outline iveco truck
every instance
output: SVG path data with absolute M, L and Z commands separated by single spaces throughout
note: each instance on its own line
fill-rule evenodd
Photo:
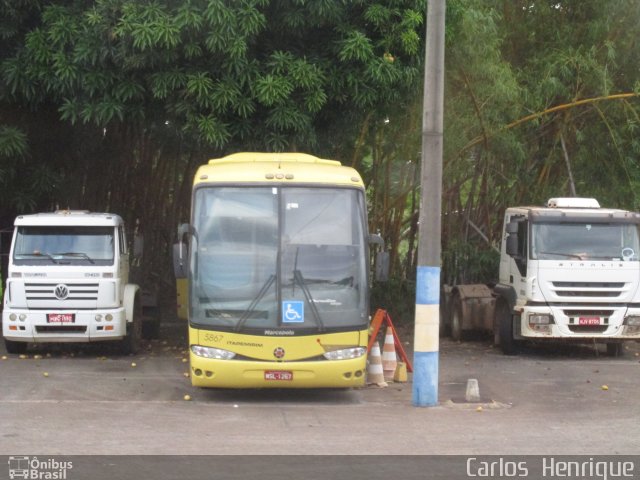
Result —
M 465 329 L 480 328 L 493 330 L 495 341 L 507 355 L 515 353 L 523 340 L 566 340 L 587 343 L 605 343 L 609 355 L 620 355 L 623 341 L 632 340 L 640 341 L 640 213 L 601 207 L 594 198 L 551 198 L 545 206 L 512 207 L 506 210 L 504 218 L 498 283 L 492 289 L 483 285 L 459 285 L 454 288 L 451 303 L 451 330 L 458 335 Z

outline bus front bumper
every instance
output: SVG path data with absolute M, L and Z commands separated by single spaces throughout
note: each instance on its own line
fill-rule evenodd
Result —
M 318 361 L 271 362 L 248 360 L 228 360 L 210 359 L 197 356 L 190 352 L 191 377 L 193 386 L 215 388 L 342 388 L 361 387 L 365 385 L 366 367 L 366 356 L 346 360 Z

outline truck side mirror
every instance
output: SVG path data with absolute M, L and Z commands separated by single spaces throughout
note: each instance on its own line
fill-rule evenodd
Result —
M 510 221 L 506 225 L 505 230 L 507 234 L 506 243 L 506 253 L 510 256 L 516 258 L 522 257 L 523 252 L 520 251 L 520 240 L 519 236 L 520 232 L 520 226 L 524 218 L 520 216 L 516 216 Z
M 508 256 L 514 257 L 519 256 L 518 247 L 518 239 L 517 234 L 509 234 L 509 235 L 506 240 L 506 252 Z
M 506 228 L 506 233 L 511 235 L 512 234 L 517 234 L 519 229 L 519 225 L 520 221 L 511 221 L 507 223 Z
M 526 276 L 527 264 L 527 248 L 528 226 L 525 217 L 522 215 L 518 215 L 511 218 L 511 219 L 506 225 L 505 230 L 507 234 L 505 249 L 507 254 L 508 255 L 513 258 L 519 271 L 522 276 Z
M 144 247 L 144 238 L 143 234 L 138 232 L 134 235 L 133 244 L 133 254 L 134 258 L 142 258 Z

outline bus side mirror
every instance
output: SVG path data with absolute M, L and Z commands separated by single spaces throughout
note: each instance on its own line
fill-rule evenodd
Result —
M 173 245 L 173 261 L 174 275 L 176 279 L 183 279 L 187 278 L 187 271 L 186 260 L 188 256 L 186 255 L 187 249 L 187 245 L 182 242 L 178 242 Z
M 173 265 L 175 278 L 180 279 L 187 278 L 187 270 L 188 248 L 187 243 L 184 242 L 184 236 L 193 232 L 191 225 L 185 223 L 180 225 L 178 228 L 178 242 L 173 245 Z
M 389 261 L 390 257 L 389 252 L 385 251 L 381 251 L 376 254 L 376 269 L 375 276 L 376 280 L 380 282 L 384 282 L 388 281 L 389 277 Z
M 389 278 L 389 267 L 390 257 L 389 252 L 384 250 L 384 239 L 378 234 L 369 234 L 369 243 L 375 245 L 379 245 L 381 249 L 376 253 L 375 270 L 375 279 L 380 282 L 386 282 Z

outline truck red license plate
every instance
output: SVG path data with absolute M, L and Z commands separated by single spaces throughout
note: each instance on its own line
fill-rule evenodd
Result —
M 293 381 L 293 372 L 289 371 L 264 371 L 264 379 L 268 381 L 273 381 L 277 380 L 286 381 Z
M 47 314 L 47 322 L 50 323 L 56 323 L 60 324 L 65 323 L 74 323 L 75 319 L 74 314 L 63 313 L 61 314 Z
M 579 317 L 578 322 L 579 325 L 590 326 L 600 325 L 601 321 L 600 317 Z

